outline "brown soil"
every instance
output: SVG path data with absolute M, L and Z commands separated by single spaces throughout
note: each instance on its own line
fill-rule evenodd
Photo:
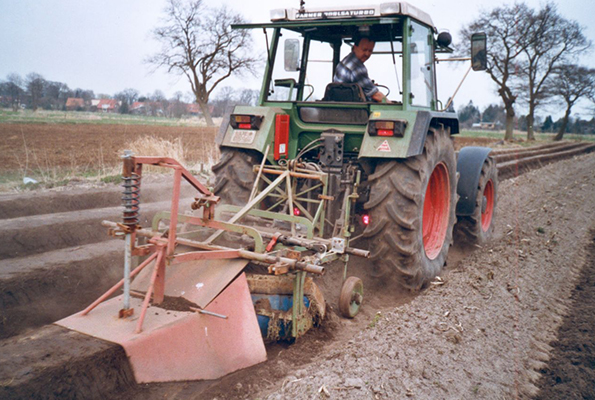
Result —
M 595 231 L 591 231 L 592 240 L 586 264 L 576 285 L 571 296 L 572 303 L 572 311 L 565 317 L 558 334 L 558 339 L 551 344 L 553 348 L 552 357 L 547 367 L 541 370 L 542 375 L 538 384 L 540 390 L 536 398 L 541 399 L 595 399 L 595 336 L 593 332 L 595 317 Z
M 27 164 L 29 170 L 41 170 L 50 171 L 55 168 L 77 168 L 85 167 L 93 169 L 116 165 L 120 163 L 120 155 L 126 146 L 142 136 L 151 136 L 172 141 L 181 138 L 187 152 L 186 158 L 193 161 L 207 160 L 206 148 L 205 143 L 213 143 L 217 128 L 136 125 L 48 124 L 0 124 L 0 173 L 15 171 L 22 172 Z
M 91 338 L 58 326 L 49 325 L 38 330 L 35 335 L 14 337 L 0 343 L 0 374 L 5 380 L 0 382 L 0 399 L 105 399 L 105 392 L 116 392 L 135 385 L 133 375 L 122 348 L 97 339 Z

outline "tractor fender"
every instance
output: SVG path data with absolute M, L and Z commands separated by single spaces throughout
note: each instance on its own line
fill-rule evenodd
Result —
M 408 111 L 396 110 L 377 110 L 373 109 L 371 120 L 378 119 L 394 119 L 407 121 L 407 126 L 403 137 L 394 137 L 370 136 L 368 132 L 364 135 L 359 156 L 361 158 L 380 159 L 404 159 L 417 156 L 423 153 L 428 131 L 432 128 L 440 129 L 444 127 L 451 135 L 459 133 L 459 121 L 456 113 L 448 112 L 441 112 L 409 110 Z
M 413 129 L 412 136 L 407 152 L 407 157 L 412 157 L 423 153 L 424 145 L 430 126 L 438 127 L 441 124 L 450 129 L 450 135 L 459 133 L 459 123 L 457 114 L 449 112 L 441 112 L 419 111 L 417 115 Z
M 483 165 L 489 154 L 492 150 L 491 148 L 470 146 L 461 149 L 458 154 L 457 165 L 457 172 L 460 173 L 457 188 L 457 194 L 460 196 L 456 207 L 456 214 L 459 216 L 468 216 L 473 214 L 476 206 L 476 199 L 479 181 Z

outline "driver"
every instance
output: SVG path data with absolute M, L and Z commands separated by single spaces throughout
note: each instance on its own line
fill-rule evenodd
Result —
M 333 81 L 336 83 L 356 83 L 361 86 L 368 101 L 384 102 L 388 102 L 385 95 L 383 95 L 369 77 L 367 69 L 364 64 L 370 57 L 373 51 L 375 45 L 374 41 L 367 37 L 356 36 L 354 38 L 354 44 L 352 48 L 352 52 L 343 59 L 336 67 Z

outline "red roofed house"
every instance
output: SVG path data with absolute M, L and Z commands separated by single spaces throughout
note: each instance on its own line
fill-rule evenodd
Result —
M 84 99 L 80 98 L 68 98 L 65 105 L 67 111 L 73 111 L 84 110 L 85 108 L 85 104 Z
M 191 104 L 187 104 L 186 109 L 187 113 L 194 116 L 198 115 L 202 115 L 202 111 L 200 108 L 199 104 L 195 103 L 189 103 Z M 212 105 L 208 105 L 209 111 L 212 114 L 214 110 L 214 106 Z
M 106 112 L 110 113 L 117 112 L 120 105 L 120 101 L 113 99 L 100 99 L 98 103 L 97 104 L 97 111 Z
M 140 102 L 136 101 L 130 106 L 129 110 L 131 114 L 139 114 L 141 115 L 146 114 L 146 106 L 145 102 Z

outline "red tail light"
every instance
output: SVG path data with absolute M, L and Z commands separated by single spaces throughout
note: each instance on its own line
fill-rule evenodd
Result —
M 282 157 L 287 158 L 288 156 L 289 127 L 290 120 L 289 115 L 280 114 L 276 115 L 275 128 L 274 158 L 274 159 L 278 160 Z
M 362 216 L 362 220 L 363 224 L 367 226 L 368 224 L 369 226 L 370 219 L 369 214 L 368 216 L 367 214 Z
M 407 120 L 394 120 L 390 121 L 382 120 L 372 120 L 369 122 L 368 131 L 369 135 L 373 136 L 396 137 L 403 137 L 407 126 Z
M 233 129 L 258 130 L 259 130 L 262 122 L 263 118 L 262 116 L 253 115 L 249 115 L 231 114 L 230 117 L 230 124 Z
M 294 208 L 293 212 L 294 216 L 300 216 L 301 213 L 298 207 L 294 207 Z

